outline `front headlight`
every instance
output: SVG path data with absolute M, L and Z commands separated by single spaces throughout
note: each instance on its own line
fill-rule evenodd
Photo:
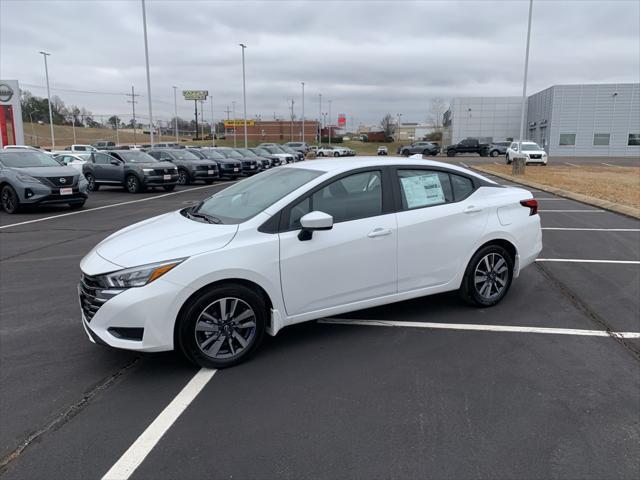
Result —
M 147 175 L 153 173 L 154 171 L 154 169 L 150 168 L 142 168 L 142 172 Z
M 15 177 L 19 180 L 26 183 L 43 183 L 38 179 L 29 175 L 21 174 L 19 174 Z
M 186 259 L 179 259 L 145 265 L 121 270 L 100 276 L 100 280 L 106 285 L 110 287 L 123 288 L 140 287 L 152 282 L 174 268 Z

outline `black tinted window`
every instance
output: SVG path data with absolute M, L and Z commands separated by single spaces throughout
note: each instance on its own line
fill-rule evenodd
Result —
M 468 178 L 454 174 L 450 175 L 453 191 L 455 201 L 459 201 L 469 196 L 474 190 L 473 182 Z

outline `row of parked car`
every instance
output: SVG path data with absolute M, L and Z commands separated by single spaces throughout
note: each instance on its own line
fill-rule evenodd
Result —
M 303 151 L 276 144 L 263 144 L 255 148 L 203 147 L 187 147 L 173 148 L 169 145 L 137 149 L 114 149 L 100 150 L 94 147 L 84 150 L 78 148 L 54 152 L 46 152 L 33 148 L 20 148 L 16 146 L 0 151 L 0 204 L 6 213 L 15 213 L 27 205 L 67 204 L 73 208 L 81 208 L 85 203 L 90 192 L 98 190 L 102 186 L 122 186 L 132 194 L 156 187 L 170 192 L 177 185 L 187 185 L 199 181 L 210 184 L 219 179 L 236 179 L 242 176 L 247 176 L 285 164 L 305 160 Z

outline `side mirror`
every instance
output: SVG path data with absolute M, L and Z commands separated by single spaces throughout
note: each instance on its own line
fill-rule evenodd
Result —
M 298 239 L 301 241 L 307 241 L 312 239 L 313 231 L 320 230 L 331 230 L 333 227 L 333 218 L 332 216 L 320 211 L 313 211 L 301 217 L 300 222 L 302 228 L 298 235 Z
M 115 166 L 119 166 L 121 163 L 120 161 L 116 159 L 112 159 L 111 161 L 110 159 L 110 164 Z

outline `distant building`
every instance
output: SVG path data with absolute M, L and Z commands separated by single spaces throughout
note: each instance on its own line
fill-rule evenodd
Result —
M 525 139 L 537 142 L 552 156 L 640 156 L 640 84 L 615 84 L 555 85 L 529 96 L 526 105 Z M 472 97 L 453 99 L 449 110 L 443 115 L 443 145 L 450 145 L 468 137 L 477 138 L 484 142 L 518 139 L 519 135 L 521 112 L 521 97 Z
M 318 135 L 318 122 L 314 120 L 305 120 L 304 125 L 304 136 L 303 138 L 302 121 L 273 120 L 267 121 L 251 120 L 247 120 L 247 136 L 249 141 L 266 142 L 281 142 L 296 141 L 315 142 Z M 227 139 L 233 137 L 235 131 L 236 138 L 244 138 L 244 120 L 224 120 L 225 135 Z
M 432 125 L 428 124 L 410 123 L 401 123 L 397 133 L 395 136 L 398 141 L 405 142 L 409 142 L 418 141 L 424 139 L 428 134 L 432 133 L 437 129 Z

